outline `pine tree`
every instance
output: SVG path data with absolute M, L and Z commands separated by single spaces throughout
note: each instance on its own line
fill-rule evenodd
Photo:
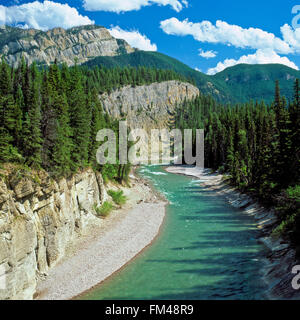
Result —
M 23 120 L 24 100 L 23 93 L 20 85 L 19 85 L 16 93 L 15 104 L 15 111 L 14 115 L 15 121 L 14 135 L 14 139 L 15 143 L 18 148 L 21 148 L 20 142 L 21 143 L 22 132 Z
M 42 162 L 42 154 L 41 156 L 42 149 L 42 145 L 43 141 L 41 131 L 41 112 L 39 95 L 38 84 L 37 82 L 33 82 L 30 92 L 32 92 L 28 98 L 28 113 L 26 113 L 23 128 L 22 150 L 23 154 L 26 159 L 27 164 L 33 167 L 39 168 Z
M 105 128 L 105 121 L 102 112 L 102 107 L 97 94 L 96 90 L 93 90 L 91 100 L 91 104 L 90 108 L 91 112 L 91 136 L 89 146 L 89 163 L 91 163 L 95 168 L 96 164 L 96 153 L 98 148 L 100 144 L 96 139 L 97 134 L 99 130 Z
M 296 168 L 295 172 L 291 170 L 288 172 L 290 173 L 289 178 L 292 183 L 297 183 L 300 178 L 300 144 L 299 140 L 300 134 L 300 90 L 299 79 L 295 80 L 294 93 L 294 101 L 290 105 L 289 109 L 290 123 L 290 133 L 291 149 L 289 161 L 290 168 Z
M 16 140 L 15 133 L 17 107 L 15 104 L 13 95 L 11 74 L 9 66 L 3 60 L 0 67 L 0 157 L 1 161 L 9 161 L 20 160 L 20 154 L 18 153 L 17 148 L 12 146 L 15 138 Z
M 70 112 L 70 124 L 72 129 L 73 139 L 73 143 L 74 147 L 72 151 L 72 160 L 75 165 L 75 170 L 77 166 L 78 167 L 85 167 L 88 162 L 88 150 L 90 134 L 90 115 L 88 112 L 86 101 L 85 94 L 82 81 L 82 77 L 79 70 L 78 66 L 74 66 L 76 67 L 72 70 L 69 102 Z
M 72 132 L 69 123 L 69 117 L 67 99 L 64 93 L 62 91 L 61 94 L 56 97 L 54 103 L 54 108 L 56 112 L 56 134 L 54 143 L 53 147 L 52 162 L 53 167 L 52 169 L 56 175 L 61 176 L 66 175 L 70 173 L 73 167 L 71 160 L 71 151 L 73 147 L 71 138 Z

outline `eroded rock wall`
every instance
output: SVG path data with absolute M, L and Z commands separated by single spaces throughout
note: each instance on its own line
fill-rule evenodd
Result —
M 0 30 L 0 55 L 12 66 L 17 67 L 23 57 L 29 65 L 34 61 L 39 64 L 44 65 L 49 65 L 56 60 L 59 63 L 65 63 L 70 66 L 75 64 L 76 60 L 79 65 L 98 56 L 115 56 L 126 53 L 131 53 L 136 50 L 131 48 L 127 42 L 123 40 L 113 38 L 106 28 L 98 26 L 90 25 L 88 26 L 76 27 L 66 30 L 62 28 L 56 28 L 46 32 L 32 29 L 26 30 L 8 27 L 2 27 Z
M 6 182 L 0 180 L 0 270 L 6 274 L 1 276 L 2 285 L 5 280 L 5 289 L 0 290 L 0 299 L 32 299 L 36 288 L 37 277 L 48 272 L 49 268 L 53 267 L 63 256 L 68 245 L 75 237 L 82 234 L 89 223 L 101 224 L 101 220 L 96 216 L 95 205 L 100 206 L 106 196 L 102 175 L 89 169 L 75 175 L 68 179 L 63 179 L 58 182 L 54 181 L 45 173 L 40 173 L 36 176 L 19 177 L 15 175 L 8 178 Z
M 134 87 L 132 86 L 127 86 L 108 94 L 106 93 L 100 96 L 100 97 L 104 110 L 114 118 L 122 118 L 126 117 L 129 127 L 133 128 L 152 129 L 156 129 L 165 128 L 173 114 L 177 105 L 179 105 L 185 101 L 183 100 L 191 100 L 199 95 L 199 89 L 189 83 L 185 83 L 174 80 L 159 83 L 155 83 L 148 85 Z

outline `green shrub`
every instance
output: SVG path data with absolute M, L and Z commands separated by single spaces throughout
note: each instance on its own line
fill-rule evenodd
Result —
M 296 200 L 298 203 L 300 200 L 300 185 L 297 185 L 293 187 L 289 187 L 286 191 L 286 193 L 289 199 Z
M 113 204 L 111 202 L 105 201 L 102 205 L 101 207 L 97 207 L 97 205 L 94 205 L 94 208 L 98 216 L 105 217 L 107 217 L 113 209 Z
M 127 199 L 124 195 L 122 190 L 117 191 L 111 190 L 109 190 L 108 193 L 112 198 L 115 203 L 119 205 L 121 205 L 125 204 Z
M 285 220 L 280 223 L 272 232 L 273 235 L 276 236 L 285 236 L 293 227 L 295 223 L 296 214 L 295 216 L 295 214 L 289 217 Z

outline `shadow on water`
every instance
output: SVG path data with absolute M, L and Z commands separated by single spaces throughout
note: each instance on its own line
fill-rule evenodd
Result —
M 182 268 L 175 273 L 181 274 L 201 276 L 209 279 L 210 277 L 214 279 L 211 284 L 202 284 L 186 288 L 183 292 L 182 287 L 174 288 L 163 287 L 161 294 L 151 296 L 151 298 L 143 297 L 146 300 L 150 299 L 159 300 L 202 300 L 213 299 L 211 300 L 232 299 L 241 300 L 265 298 L 262 292 L 264 289 L 264 284 L 258 281 L 254 281 L 251 279 L 253 266 L 249 266 L 249 262 L 257 257 L 256 253 L 252 253 L 247 256 L 242 251 L 228 254 L 221 253 L 217 256 L 214 255 L 210 257 L 199 259 L 168 260 L 163 259 L 157 260 L 146 260 L 147 263 L 177 264 L 187 265 L 189 269 Z M 124 296 L 120 295 L 114 297 L 114 299 L 123 300 L 138 299 L 135 295 L 130 295 Z M 231 265 L 225 269 L 219 266 Z M 112 299 L 108 295 L 102 299 Z M 219 280 L 215 281 L 216 275 L 218 275 Z M 210 265 L 209 269 L 202 265 Z M 243 254 L 243 259 L 240 258 Z
M 160 238 L 137 259 L 104 285 L 87 296 L 88 299 L 115 299 L 119 300 L 136 299 L 178 300 L 235 299 L 241 300 L 250 299 L 264 299 L 265 286 L 261 279 L 260 271 L 263 265 L 264 249 L 256 242 L 259 234 L 251 217 L 244 215 L 240 211 L 229 206 L 222 197 L 215 197 L 214 191 L 205 190 L 198 186 L 190 186 L 192 178 L 168 174 L 164 176 L 153 176 L 152 181 L 156 182 L 160 190 L 165 193 L 172 204 L 168 208 L 167 224 Z
M 162 293 L 158 295 L 152 295 L 151 298 L 143 297 L 143 299 L 166 300 L 172 299 L 177 300 L 221 300 L 232 299 L 241 300 L 266 298 L 263 293 L 265 287 L 261 280 L 257 278 L 253 279 L 253 269 L 260 270 L 261 263 L 259 258 L 263 256 L 263 251 L 259 255 L 256 250 L 247 252 L 238 250 L 243 242 L 249 244 L 245 238 L 249 237 L 248 231 L 238 231 L 236 232 L 219 232 L 217 235 L 213 232 L 207 232 L 205 238 L 210 238 L 210 241 L 190 241 L 184 248 L 176 247 L 169 248 L 169 250 L 182 251 L 199 250 L 205 247 L 210 247 L 215 249 L 213 253 L 204 255 L 205 257 L 196 258 L 174 259 L 147 259 L 144 263 L 157 265 L 155 269 L 160 270 L 159 264 L 166 265 L 179 265 L 183 266 L 174 272 L 177 274 L 188 276 L 192 275 L 197 277 L 206 279 L 206 283 L 201 284 L 189 287 L 182 291 L 182 287 L 174 288 L 165 286 L 161 289 Z M 137 299 L 136 295 L 130 295 L 124 296 L 120 295 L 113 298 L 122 300 L 133 299 Z M 237 251 L 223 252 L 224 247 L 233 248 L 237 247 Z M 102 299 L 112 299 L 108 295 Z M 212 278 L 211 284 L 207 284 L 210 278 Z M 220 241 L 221 248 L 217 248 Z M 176 279 L 176 274 L 173 278 Z

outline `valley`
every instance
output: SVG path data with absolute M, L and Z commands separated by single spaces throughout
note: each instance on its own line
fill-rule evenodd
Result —
M 299 189 L 300 71 L 279 64 L 237 65 L 214 75 L 208 75 L 195 70 L 175 59 L 158 52 L 144 51 L 132 47 L 124 40 L 114 38 L 106 28 L 94 24 L 67 29 L 57 28 L 46 31 L 5 26 L 0 29 L 0 208 L 0 279 L 5 278 L 6 289 L 0 291 L 0 299 L 17 300 L 34 299 L 118 299 L 239 300 L 299 298 L 289 285 L 291 268 L 299 262 L 300 238 Z M 177 175 L 183 168 L 169 172 L 162 166 L 136 166 L 123 162 L 117 149 L 120 145 L 119 123 L 127 120 L 129 129 L 199 129 L 205 129 L 205 164 L 211 171 L 201 171 L 200 175 Z M 98 132 L 108 128 L 116 137 L 115 163 L 100 163 L 96 155 L 103 142 L 98 139 Z M 251 215 L 244 212 L 249 206 L 256 212 Z M 237 196 L 233 201 L 230 196 L 232 189 Z M 192 152 L 198 146 L 193 138 Z M 135 143 L 126 145 L 128 152 Z

